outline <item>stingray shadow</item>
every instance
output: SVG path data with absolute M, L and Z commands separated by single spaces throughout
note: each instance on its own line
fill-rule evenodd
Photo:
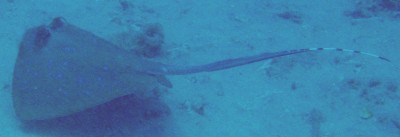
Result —
M 170 109 L 157 98 L 154 97 L 145 99 L 137 97 L 133 95 L 127 95 L 90 109 L 69 116 L 47 120 L 33 121 L 24 121 L 21 128 L 26 132 L 39 135 L 48 136 L 58 136 L 91 137 L 113 136 L 130 137 L 134 136 L 153 137 L 161 137 L 168 136 L 165 128 L 169 122 Z

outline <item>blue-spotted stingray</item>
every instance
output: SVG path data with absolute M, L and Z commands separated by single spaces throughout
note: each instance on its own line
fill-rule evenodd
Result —
M 36 120 L 43 120 L 67 116 L 94 107 L 125 95 L 138 94 L 144 94 L 160 86 L 171 87 L 173 86 L 165 77 L 165 75 L 180 75 L 221 70 L 257 62 L 273 58 L 312 51 L 329 50 L 345 51 L 363 54 L 381 59 L 385 61 L 390 61 L 383 57 L 364 52 L 337 48 L 309 48 L 268 53 L 262 53 L 257 55 L 228 59 L 202 65 L 194 66 L 174 66 L 148 60 L 133 54 L 129 51 L 121 48 L 108 41 L 69 23 L 61 17 L 57 17 L 48 25 L 42 25 L 27 30 L 20 44 L 19 51 L 14 70 L 12 86 L 12 93 L 14 109 L 18 118 L 25 121 Z

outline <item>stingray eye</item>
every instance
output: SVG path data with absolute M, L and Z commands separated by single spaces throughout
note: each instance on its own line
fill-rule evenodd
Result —
M 63 27 L 66 23 L 65 19 L 61 17 L 56 17 L 56 19 L 55 17 L 50 25 L 50 28 L 53 30 L 57 30 L 59 28 Z
M 45 26 L 42 26 L 38 28 L 36 33 L 34 42 L 36 47 L 39 49 L 43 48 L 47 43 L 48 39 L 50 38 L 51 34 L 49 31 Z

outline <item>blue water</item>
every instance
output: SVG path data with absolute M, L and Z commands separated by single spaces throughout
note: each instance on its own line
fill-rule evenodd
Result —
M 393 137 L 400 136 L 399 93 L 400 77 L 399 73 L 400 57 L 397 53 L 400 51 L 398 33 L 400 29 L 400 2 L 395 0 L 370 0 L 366 1 L 344 0 L 333 1 L 233 0 L 166 0 L 162 1 L 148 0 L 82 0 L 55 1 L 51 0 L 1 0 L 0 5 L 0 60 L 0 137 L 39 137 L 43 136 L 78 137 L 250 137 Z M 267 51 L 271 52 L 312 47 L 334 47 L 359 50 L 380 55 L 391 59 L 391 63 L 360 54 L 326 51 L 300 54 L 273 59 L 258 63 L 221 71 L 167 77 L 174 86 L 169 89 L 159 89 L 153 97 L 145 98 L 126 96 L 80 113 L 54 120 L 40 121 L 20 121 L 14 111 L 12 100 L 12 83 L 14 66 L 22 36 L 27 29 L 44 24 L 49 24 L 53 18 L 63 16 L 68 22 L 91 32 L 124 48 L 134 49 L 138 39 L 153 29 L 157 32 L 157 39 L 144 39 L 144 46 L 162 46 L 159 52 L 149 53 L 145 50 L 137 50 L 131 53 L 168 64 L 181 65 L 197 65 L 225 59 L 258 54 Z

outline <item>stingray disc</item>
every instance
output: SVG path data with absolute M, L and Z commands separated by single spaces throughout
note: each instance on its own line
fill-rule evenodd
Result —
M 13 91 L 13 103 L 17 117 L 22 120 L 42 120 L 65 116 L 93 107 L 119 97 L 130 94 L 144 94 L 148 91 L 153 89 L 158 85 L 156 77 L 134 71 L 131 68 L 140 67 L 140 60 L 129 52 L 119 48 L 111 43 L 88 32 L 65 22 L 62 18 L 57 18 L 49 25 L 36 27 L 28 30 L 25 34 L 20 44 L 18 56 L 15 66 L 12 85 Z

